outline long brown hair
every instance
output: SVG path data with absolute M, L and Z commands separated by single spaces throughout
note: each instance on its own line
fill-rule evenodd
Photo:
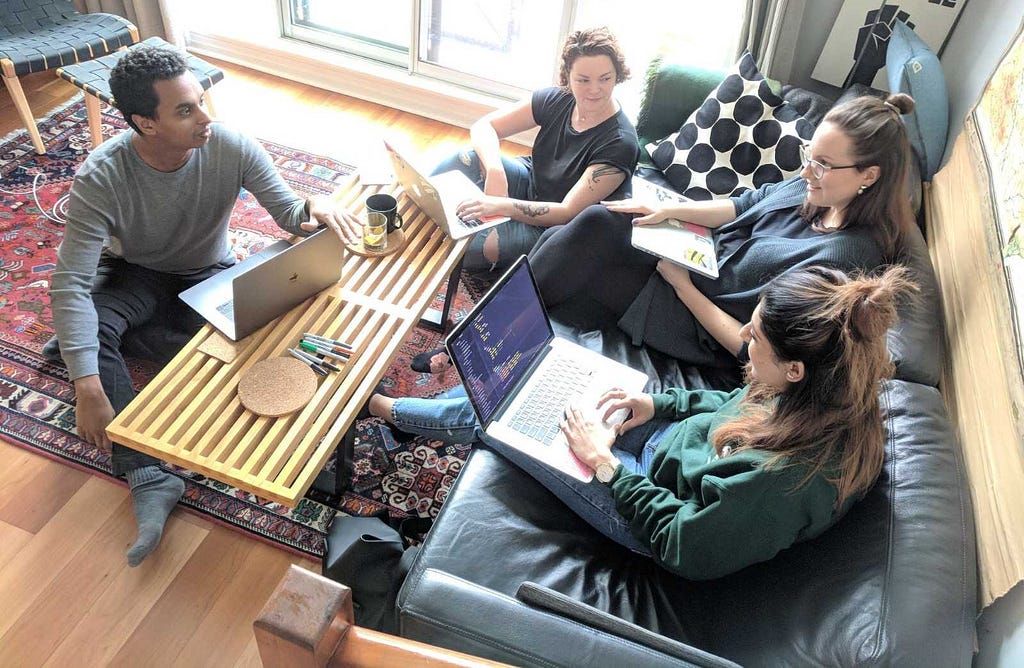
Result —
M 832 123 L 851 141 L 855 165 L 861 170 L 877 165 L 880 170 L 879 178 L 869 187 L 855 197 L 843 212 L 840 229 L 866 225 L 873 231 L 886 258 L 891 261 L 896 259 L 901 248 L 903 236 L 914 221 L 907 184 L 911 148 L 905 127 L 899 116 L 912 112 L 915 106 L 913 98 L 903 93 L 890 94 L 885 100 L 870 96 L 863 96 L 832 108 L 822 121 Z M 824 209 L 805 202 L 800 210 L 806 220 L 818 221 Z
M 823 470 L 837 488 L 837 507 L 868 488 L 878 476 L 884 460 L 884 437 L 878 394 L 880 380 L 891 376 L 892 368 L 886 345 L 886 332 L 896 320 L 896 300 L 903 294 L 916 289 L 903 266 L 893 266 L 877 277 L 849 277 L 841 271 L 815 266 L 781 275 L 765 286 L 760 303 L 760 324 L 765 338 L 780 361 L 803 361 L 804 378 L 781 391 L 752 381 L 741 415 L 715 430 L 711 441 L 721 455 L 728 444 L 733 451 L 755 448 L 775 453 L 765 464 L 766 468 L 801 463 L 809 468 L 803 484 Z
M 625 57 L 615 37 L 607 27 L 601 27 L 592 29 L 575 31 L 568 35 L 561 54 L 561 62 L 559 74 L 559 85 L 566 89 L 569 84 L 569 74 L 572 66 L 576 59 L 582 56 L 595 56 L 606 55 L 612 60 L 616 73 L 616 84 L 621 83 L 630 77 L 630 70 L 625 61 Z

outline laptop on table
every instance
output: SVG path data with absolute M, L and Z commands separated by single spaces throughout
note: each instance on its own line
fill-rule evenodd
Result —
M 559 428 L 567 403 L 597 415 L 596 400 L 607 390 L 618 387 L 629 392 L 641 392 L 648 380 L 645 374 L 567 340 L 555 336 L 526 257 L 522 255 L 446 338 L 445 345 L 465 388 L 479 422 L 487 434 L 579 480 L 589 482 L 594 474 L 574 456 Z M 623 422 L 627 416 L 624 409 L 611 416 L 609 426 Z
M 718 262 L 712 230 L 706 227 L 673 219 L 669 219 L 653 225 L 634 225 L 631 234 L 631 246 L 664 259 L 716 280 L 719 274 Z M 634 175 L 632 185 L 634 198 L 646 202 L 652 206 L 688 202 L 689 198 Z
M 231 340 L 238 341 L 340 279 L 344 246 L 336 233 L 329 229 L 323 229 L 293 245 L 285 240 L 280 240 L 233 266 L 180 293 L 179 297 Z
M 451 239 L 456 240 L 507 222 L 510 218 L 502 216 L 492 216 L 475 219 L 460 219 L 455 213 L 459 204 L 468 199 L 476 198 L 483 194 L 482 190 L 462 172 L 455 170 L 428 177 L 423 175 L 389 143 L 385 141 L 385 147 L 392 164 L 395 175 L 404 191 L 423 212 L 435 222 Z

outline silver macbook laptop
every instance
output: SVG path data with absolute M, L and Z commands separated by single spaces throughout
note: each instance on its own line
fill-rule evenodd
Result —
M 445 343 L 480 423 L 487 434 L 577 479 L 588 481 L 594 476 L 573 454 L 559 428 L 567 403 L 597 415 L 596 401 L 605 391 L 617 387 L 632 392 L 642 391 L 648 379 L 643 373 L 554 335 L 526 257 L 522 256 L 498 281 L 447 337 Z M 625 410 L 613 414 L 609 426 L 626 420 Z
M 284 240 L 278 241 L 239 263 L 180 293 L 180 298 L 226 336 L 235 341 L 243 338 L 323 289 L 338 281 L 341 273 L 344 245 L 333 230 L 323 229 L 293 245 Z
M 508 221 L 508 217 L 498 216 L 464 220 L 459 218 L 455 213 L 459 204 L 464 201 L 482 194 L 481 189 L 460 171 L 451 171 L 429 177 L 425 177 L 417 170 L 389 143 L 385 141 L 385 147 L 390 159 L 396 176 L 404 191 L 423 212 L 428 216 L 452 239 L 459 239 L 490 228 Z
M 634 247 L 661 258 L 666 259 L 708 277 L 718 279 L 719 271 L 712 230 L 702 226 L 673 219 L 669 219 L 654 225 L 634 226 L 631 233 L 631 242 Z M 647 203 L 652 206 L 686 202 L 691 200 L 666 188 L 634 176 L 632 180 L 633 198 Z

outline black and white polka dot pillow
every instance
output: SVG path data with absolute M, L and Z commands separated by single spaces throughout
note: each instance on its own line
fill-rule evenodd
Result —
M 741 57 L 734 72 L 730 73 L 675 133 L 646 147 L 654 163 L 677 191 L 694 200 L 706 200 L 734 196 L 767 183 L 779 182 L 796 174 L 801 170 L 799 146 L 811 138 L 815 128 L 789 104 L 772 92 L 748 51 Z

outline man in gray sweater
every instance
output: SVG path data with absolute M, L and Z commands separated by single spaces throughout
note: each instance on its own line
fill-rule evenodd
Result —
M 202 319 L 178 300 L 178 293 L 235 263 L 228 237 L 228 219 L 242 187 L 253 194 L 281 228 L 295 234 L 307 235 L 321 224 L 332 228 L 345 242 L 359 242 L 359 221 L 324 198 L 303 200 L 286 185 L 262 147 L 255 141 L 214 122 L 202 107 L 204 91 L 177 49 L 142 47 L 130 50 L 111 71 L 110 84 L 118 109 L 132 128 L 97 147 L 78 170 L 70 195 L 67 223 L 51 285 L 50 296 L 59 350 L 75 386 L 77 430 L 85 441 L 111 451 L 113 474 L 127 477 L 138 524 L 138 539 L 127 552 L 128 563 L 135 567 L 158 545 L 166 519 L 184 491 L 183 480 L 160 469 L 158 460 L 110 441 L 104 429 L 135 396 L 121 347 L 164 364 L 202 325 Z

